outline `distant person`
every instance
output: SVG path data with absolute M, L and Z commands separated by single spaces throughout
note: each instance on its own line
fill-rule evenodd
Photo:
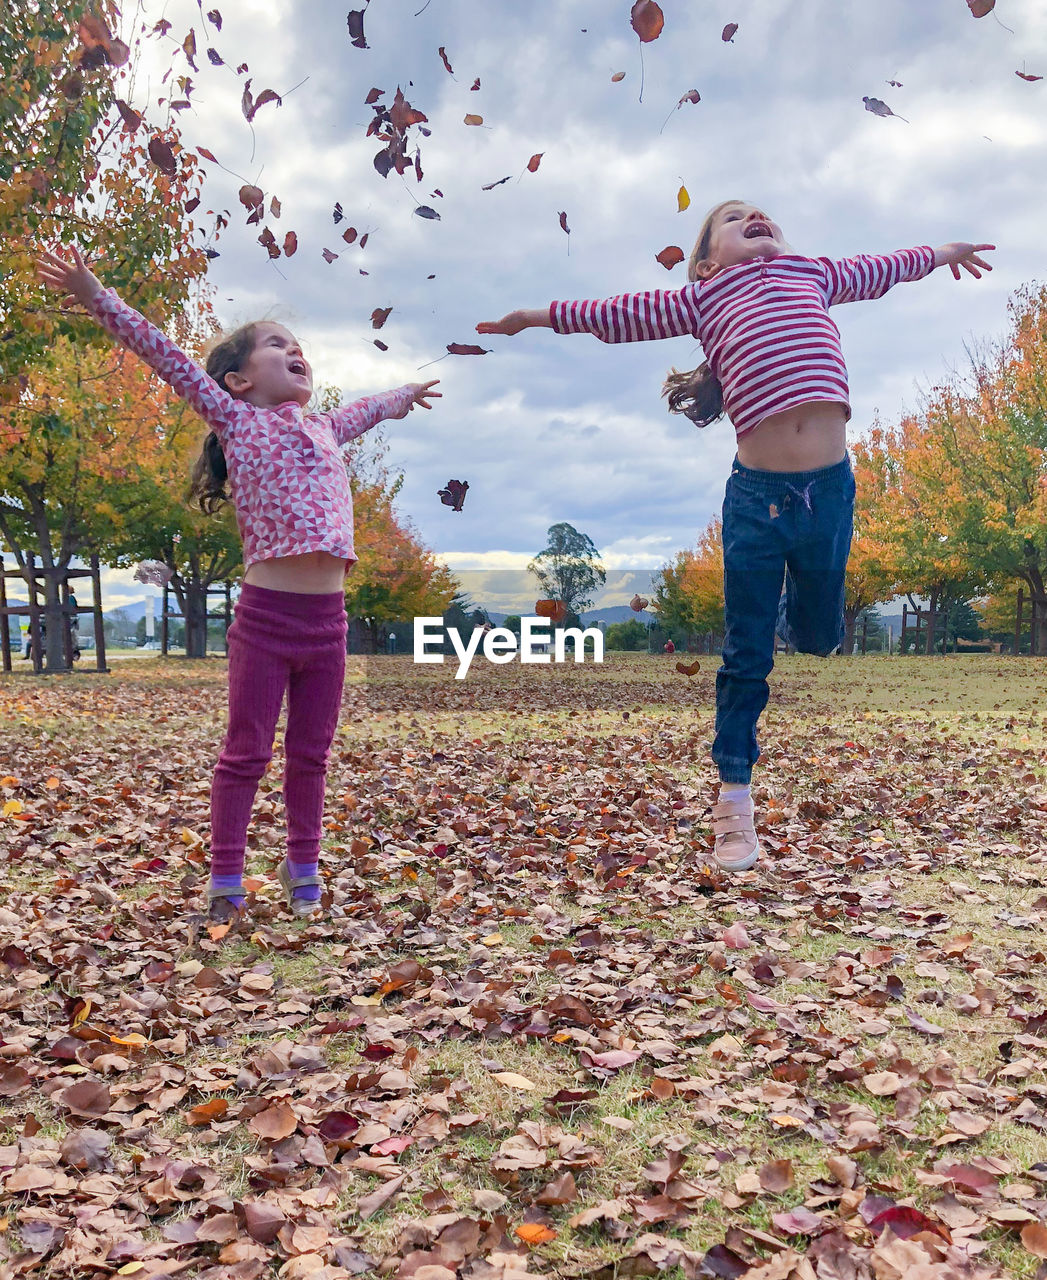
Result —
M 232 499 L 243 544 L 244 582 L 229 636 L 229 723 L 211 791 L 211 875 L 208 897 L 210 919 L 231 919 L 243 911 L 246 834 L 257 785 L 271 757 L 275 728 L 285 693 L 288 701 L 284 790 L 288 830 L 287 854 L 277 876 L 293 914 L 305 917 L 319 908 L 321 882 L 317 873 L 327 761 L 342 696 L 346 626 L 344 579 L 354 555 L 352 497 L 341 447 L 384 419 L 403 418 L 417 404 L 428 410 L 437 382 L 413 383 L 317 415 L 304 412 L 313 394 L 312 372 L 295 337 L 278 323 L 260 320 L 235 330 L 212 348 L 205 371 L 91 273 L 76 248 L 41 253 L 36 266 L 44 285 L 65 295 L 65 306 L 80 302 L 110 334 L 148 363 L 212 427 L 192 474 L 192 495 L 207 514 Z
M 668 655 L 675 654 L 675 645 L 670 637 L 663 646 L 663 652 Z
M 670 407 L 703 427 L 728 413 L 739 441 L 723 507 L 725 638 L 716 689 L 716 725 L 712 753 L 721 780 L 712 809 L 715 860 L 725 872 L 753 868 L 760 854 L 750 790 L 752 768 L 759 754 L 755 728 L 768 699 L 767 677 L 773 665 L 775 629 L 798 651 L 828 655 L 843 639 L 844 577 L 852 534 L 854 481 L 846 448 L 846 425 L 850 415 L 847 375 L 838 330 L 827 310 L 835 304 L 879 297 L 899 282 L 918 280 L 945 264 L 959 280 L 961 267 L 975 277 L 991 267 L 979 255 L 993 245 L 962 243 L 839 260 L 796 254 L 768 214 L 752 204 L 733 199 L 715 206 L 705 218 L 689 261 L 687 286 L 622 295 L 599 301 L 555 302 L 545 308 L 512 311 L 500 320 L 476 325 L 479 333 L 512 335 L 530 327 L 549 327 L 560 333 L 590 333 L 609 343 L 691 336 L 700 340 L 707 360 L 692 372 L 670 371 L 664 389 Z M 783 620 L 777 618 L 784 577 L 786 587 Z
M 81 654 L 79 643 L 79 631 L 78 602 L 74 590 L 70 589 L 68 597 L 68 607 L 70 611 L 67 617 L 67 623 L 70 642 L 70 650 L 73 661 L 79 660 Z

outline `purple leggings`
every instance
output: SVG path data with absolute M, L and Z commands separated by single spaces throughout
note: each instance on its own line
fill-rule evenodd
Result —
M 327 759 L 337 723 L 344 677 L 347 621 L 342 593 L 315 595 L 276 591 L 244 584 L 228 634 L 229 670 L 229 720 L 226 738 L 215 770 L 211 794 L 211 874 L 231 877 L 243 872 L 247 829 L 257 786 L 271 759 L 276 725 L 286 691 L 288 706 L 285 745 L 284 801 L 287 816 L 287 859 L 300 865 L 317 862 L 322 824 Z

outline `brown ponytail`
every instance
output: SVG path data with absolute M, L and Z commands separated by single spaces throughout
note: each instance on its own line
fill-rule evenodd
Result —
M 225 487 L 228 476 L 227 463 L 216 433 L 211 431 L 205 439 L 199 456 L 193 466 L 190 477 L 189 500 L 207 515 L 214 514 L 230 497 Z M 228 373 L 239 370 L 253 351 L 256 340 L 256 324 L 252 322 L 239 327 L 216 344 L 209 352 L 205 366 L 207 374 L 226 391 L 225 377 Z
M 662 394 L 667 397 L 670 412 L 684 414 L 699 427 L 707 426 L 724 415 L 724 404 L 722 387 L 706 360 L 694 370 L 682 371 L 672 368 L 664 381 Z M 743 202 L 730 199 L 712 208 L 704 219 L 688 262 L 688 280 L 694 282 L 701 278 L 698 268 L 699 264 L 708 258 L 716 217 L 726 208 Z

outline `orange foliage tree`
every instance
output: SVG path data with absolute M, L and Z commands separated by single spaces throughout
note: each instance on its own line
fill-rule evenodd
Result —
M 102 534 L 129 521 L 142 493 L 133 491 L 156 446 L 149 384 L 131 360 L 111 353 L 97 324 L 60 310 L 44 296 L 33 271 L 34 250 L 43 243 L 73 241 L 92 258 L 104 258 L 103 277 L 162 324 L 184 299 L 189 282 L 203 275 L 208 257 L 190 222 L 199 176 L 196 157 L 180 150 L 174 130 L 150 134 L 135 111 L 116 109 L 118 87 L 128 76 L 129 47 L 113 33 L 120 16 L 116 3 L 17 4 L 7 16 L 0 51 L 0 409 L 0 534 L 23 570 L 31 553 L 46 571 L 47 668 L 62 666 L 59 584 L 73 556 L 95 545 Z
M 681 550 L 662 570 L 654 585 L 655 592 L 653 608 L 663 626 L 680 628 L 694 636 L 723 630 L 724 616 L 722 520 L 715 516 L 700 536 L 694 549 Z
M 1010 303 L 1011 331 L 1007 339 L 976 356 L 965 384 L 936 389 L 927 410 L 928 433 L 937 443 L 935 486 L 941 536 L 959 547 L 968 566 L 993 592 L 1023 586 L 1033 606 L 1032 653 L 1047 655 L 1047 286 L 1030 286 L 1018 292 Z
M 352 477 L 355 509 L 355 547 L 358 560 L 347 577 L 346 604 L 350 617 L 361 619 L 370 633 L 372 647 L 377 651 L 383 628 L 390 623 L 409 621 L 416 616 L 441 616 L 451 603 L 459 584 L 448 569 L 437 562 L 432 552 L 425 548 L 412 528 L 397 515 L 394 504 L 402 479 L 391 480 L 384 468 L 378 465 L 367 475 L 363 469 Z

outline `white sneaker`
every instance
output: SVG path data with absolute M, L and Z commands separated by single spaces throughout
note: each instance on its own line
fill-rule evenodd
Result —
M 753 803 L 751 797 L 745 800 L 723 799 L 712 806 L 712 823 L 714 835 L 714 859 L 721 869 L 728 872 L 739 872 L 751 869 L 759 859 L 761 851 L 755 828 Z

